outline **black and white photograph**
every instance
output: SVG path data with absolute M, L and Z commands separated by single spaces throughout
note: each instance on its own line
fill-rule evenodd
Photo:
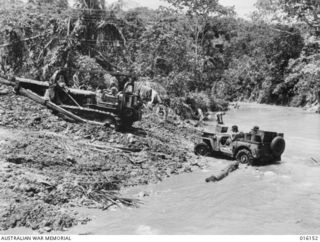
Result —
M 166 240 L 185 240 L 187 235 L 198 235 L 191 240 L 199 240 L 209 235 L 206 241 L 219 241 L 218 237 L 235 241 L 245 238 L 266 239 L 269 235 L 278 240 L 290 237 L 294 241 L 320 241 L 320 0 L 0 0 L 0 241 L 40 240 L 45 241 L 114 241 L 113 236 L 147 237 L 148 241 L 166 235 Z

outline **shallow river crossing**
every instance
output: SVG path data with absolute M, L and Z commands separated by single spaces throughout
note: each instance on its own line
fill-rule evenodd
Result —
M 216 172 L 228 162 L 221 159 L 212 159 L 210 166 L 207 170 L 173 177 L 160 184 L 141 187 L 128 193 L 136 194 L 139 190 L 150 192 L 151 196 L 143 199 L 144 204 L 138 209 L 122 209 L 115 211 L 104 213 L 99 212 L 94 215 L 94 221 L 85 226 L 77 227 L 66 233 L 99 234 L 249 234 L 320 234 L 320 164 L 315 163 L 311 158 L 320 161 L 320 115 L 308 113 L 300 109 L 252 104 L 242 104 L 239 110 L 231 110 L 224 118 L 227 125 L 238 125 L 240 130 L 249 131 L 254 125 L 258 125 L 263 130 L 281 132 L 285 133 L 286 149 L 282 159 L 282 164 L 263 167 L 249 167 L 238 170 L 219 183 L 205 183 L 204 179 Z M 214 126 L 205 128 L 211 131 Z

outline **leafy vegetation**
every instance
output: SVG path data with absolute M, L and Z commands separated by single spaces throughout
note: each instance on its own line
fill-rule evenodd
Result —
M 171 7 L 164 7 L 154 10 L 141 7 L 126 11 L 122 9 L 123 1 L 108 7 L 103 0 L 77 0 L 74 8 L 67 7 L 66 1 L 30 1 L 26 4 L 15 2 L 14 6 L 7 1 L 1 0 L 7 3 L 0 12 L 1 42 L 6 46 L 1 48 L 1 69 L 4 74 L 22 75 L 42 80 L 48 79 L 56 68 L 66 68 L 70 80 L 79 79 L 78 84 L 89 87 L 107 86 L 112 72 L 131 73 L 143 80 L 153 81 L 163 86 L 171 97 L 181 97 L 184 101 L 188 97 L 195 95 L 201 107 L 215 110 L 225 108 L 225 101 L 256 101 L 256 102 L 298 106 L 315 105 L 319 102 L 319 36 L 320 26 L 318 1 L 298 1 L 292 0 L 256 1 L 257 10 L 252 15 L 251 21 L 238 18 L 233 9 L 222 6 L 218 0 L 167 0 Z M 118 75 L 118 80 L 121 86 L 127 77 Z

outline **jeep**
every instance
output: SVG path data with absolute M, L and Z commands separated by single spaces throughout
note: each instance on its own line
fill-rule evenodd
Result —
M 214 155 L 221 155 L 229 157 L 238 161 L 243 164 L 256 165 L 264 165 L 281 161 L 281 156 L 285 149 L 284 133 L 279 133 L 259 130 L 256 126 L 250 133 L 238 133 L 236 134 L 228 133 L 228 126 L 222 125 L 217 125 L 215 133 L 204 132 L 201 138 L 202 142 L 195 146 L 195 154 L 203 156 Z

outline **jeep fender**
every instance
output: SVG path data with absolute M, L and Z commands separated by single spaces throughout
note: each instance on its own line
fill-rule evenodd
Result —
M 203 143 L 207 144 L 210 149 L 213 150 L 214 146 L 212 139 L 208 138 L 201 138 L 203 139 Z

